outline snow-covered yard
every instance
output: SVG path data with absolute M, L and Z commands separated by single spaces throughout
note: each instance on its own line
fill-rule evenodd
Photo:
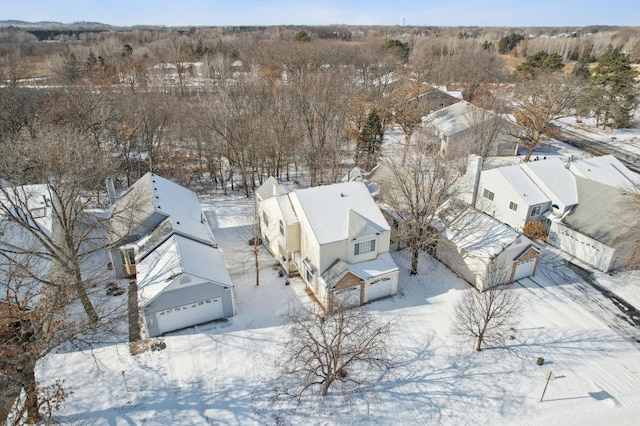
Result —
M 398 295 L 364 306 L 383 320 L 396 319 L 391 346 L 397 358 L 397 366 L 379 379 L 375 386 L 346 396 L 334 390 L 325 400 L 310 392 L 299 404 L 280 395 L 276 367 L 285 333 L 279 317 L 292 299 L 312 304 L 301 280 L 293 279 L 288 287 L 272 266 L 274 261 L 267 255 L 262 258 L 260 285 L 256 287 L 251 255 L 246 239 L 248 222 L 241 220 L 253 211 L 251 199 L 231 198 L 203 202 L 235 284 L 236 316 L 225 322 L 215 322 L 172 333 L 163 337 L 167 349 L 131 356 L 127 343 L 107 345 L 86 352 L 70 351 L 52 354 L 41 362 L 36 374 L 43 385 L 63 377 L 65 388 L 72 393 L 54 419 L 65 424 L 324 424 L 407 424 L 636 424 L 640 413 L 640 345 L 632 340 L 640 331 L 620 319 L 619 310 L 565 266 L 563 256 L 551 249 L 545 252 L 537 275 L 515 286 L 522 300 L 522 318 L 507 346 L 474 353 L 470 344 L 462 346 L 451 336 L 450 325 L 455 300 L 468 285 L 437 261 L 424 255 L 418 276 L 408 276 L 410 258 L 406 252 L 392 253 L 401 270 Z M 550 369 L 555 376 L 541 403 L 540 398 Z M 630 292 L 638 293 L 636 282 L 624 284 Z M 537 357 L 545 358 L 545 365 L 536 365 Z M 613 283 L 618 277 L 606 276 Z

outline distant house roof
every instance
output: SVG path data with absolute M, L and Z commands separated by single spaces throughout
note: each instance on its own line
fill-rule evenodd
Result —
M 640 176 L 630 170 L 615 157 L 611 154 L 602 156 L 572 161 L 569 169 L 577 176 L 585 178 L 613 187 L 628 189 L 626 190 L 637 189 L 640 185 Z
M 527 175 L 531 177 L 538 186 L 547 196 L 552 203 L 557 204 L 559 203 L 565 206 L 572 206 L 578 204 L 578 195 L 574 175 L 568 170 L 563 162 L 558 158 L 551 158 L 544 160 L 536 161 L 520 164 L 520 166 Z
M 577 231 L 611 247 L 618 245 L 628 238 L 630 229 L 640 229 L 640 215 L 621 215 L 625 200 L 630 199 L 634 195 L 619 189 L 588 179 L 576 176 L 576 181 L 580 203 L 563 219 L 563 223 Z
M 182 274 L 186 274 L 227 287 L 234 287 L 225 265 L 222 256 L 218 249 L 178 235 L 173 235 L 141 261 L 137 265 L 138 294 L 140 306 L 146 306 L 171 284 L 176 277 Z
M 290 196 L 297 197 L 319 243 L 324 244 L 347 239 L 353 228 L 355 219 L 351 212 L 355 213 L 366 220 L 367 224 L 380 232 L 390 230 L 389 226 L 370 194 L 366 186 L 360 182 L 347 182 L 321 186 L 294 191 Z
M 430 114 L 424 119 L 424 123 L 437 129 L 448 136 L 452 136 L 466 130 L 479 120 L 483 119 L 488 120 L 494 113 L 488 110 L 483 109 L 465 101 L 461 101 L 444 108 L 437 110 Z M 486 115 L 478 115 L 480 114 L 488 114 Z
M 388 252 L 377 255 L 376 259 L 368 261 L 356 263 L 348 263 L 338 258 L 322 275 L 324 281 L 327 289 L 333 289 L 347 273 L 351 273 L 362 280 L 366 281 L 384 274 L 390 273 L 398 270 L 396 263 Z

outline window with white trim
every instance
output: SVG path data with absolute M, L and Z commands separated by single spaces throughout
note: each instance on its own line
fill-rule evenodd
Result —
M 540 205 L 536 205 L 538 206 L 534 206 L 531 208 L 531 212 L 530 216 L 533 217 L 538 216 L 541 214 L 541 210 L 542 206 Z
M 518 206 L 517 203 L 511 201 L 509 205 L 509 209 L 514 210 L 512 211 L 517 211 Z
M 279 223 L 279 229 L 280 235 L 285 236 L 284 224 L 282 220 L 280 220 Z
M 269 219 L 267 213 L 263 211 L 263 222 L 267 228 L 269 225 Z
M 360 242 L 354 244 L 354 255 L 359 255 L 372 252 L 376 250 L 376 239 Z
M 484 189 L 483 193 L 483 197 L 490 200 L 494 200 L 494 196 L 495 196 L 494 192 L 487 190 L 489 189 Z

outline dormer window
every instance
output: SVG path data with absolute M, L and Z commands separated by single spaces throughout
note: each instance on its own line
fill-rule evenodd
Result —
M 355 256 L 368 253 L 373 252 L 376 250 L 376 242 L 375 238 L 370 240 L 359 242 L 354 244 L 354 254 Z

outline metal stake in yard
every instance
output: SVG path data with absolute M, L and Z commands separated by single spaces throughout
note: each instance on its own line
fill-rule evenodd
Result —
M 548 385 L 550 381 L 551 381 L 554 379 L 554 375 L 552 371 L 553 370 L 550 370 L 547 376 L 547 380 L 540 399 L 540 402 L 542 402 L 544 396 Z M 124 372 L 123 373 L 124 375 Z
M 125 387 L 127 391 L 128 393 L 129 391 L 129 390 L 125 374 L 125 371 L 122 371 L 122 374 L 125 385 Z

